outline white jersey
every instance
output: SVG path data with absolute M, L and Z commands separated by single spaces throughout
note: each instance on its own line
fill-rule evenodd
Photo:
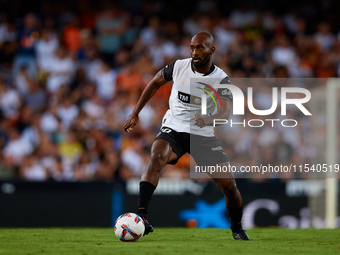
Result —
M 195 125 L 194 115 L 197 114 L 202 116 L 201 109 L 202 94 L 207 94 L 206 98 L 207 106 L 207 115 L 202 117 L 211 116 L 217 112 L 217 104 L 220 104 L 220 99 L 229 100 L 227 101 L 232 102 L 232 93 L 226 93 L 226 89 L 215 89 L 214 87 L 227 77 L 227 83 L 230 83 L 228 76 L 223 70 L 213 64 L 210 70 L 207 74 L 202 74 L 194 71 L 192 60 L 191 58 L 181 60 L 177 60 L 167 65 L 162 71 L 162 76 L 165 81 L 173 81 L 173 84 L 171 94 L 169 101 L 169 109 L 163 118 L 162 127 L 168 127 L 178 132 L 182 132 L 209 137 L 214 136 L 214 126 L 208 126 L 201 128 Z

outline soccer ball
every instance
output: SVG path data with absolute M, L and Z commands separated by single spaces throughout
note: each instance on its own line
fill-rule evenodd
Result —
M 117 237 L 122 241 L 136 241 L 140 239 L 143 235 L 145 230 L 145 227 L 143 219 L 141 217 L 134 213 L 126 213 L 118 217 L 115 223 L 114 227 L 114 231 Z

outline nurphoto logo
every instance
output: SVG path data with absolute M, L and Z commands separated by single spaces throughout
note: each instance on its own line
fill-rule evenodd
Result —
M 295 105 L 304 115 L 308 116 L 312 115 L 303 104 L 307 103 L 311 99 L 311 95 L 310 91 L 304 88 L 294 87 L 282 87 L 280 93 L 281 116 L 287 116 L 287 105 Z M 244 115 L 245 111 L 244 107 L 245 103 L 245 96 L 240 88 L 231 84 L 217 84 L 214 90 L 210 85 L 200 82 L 200 84 L 204 85 L 212 91 L 217 96 L 222 106 L 222 103 L 216 89 L 225 89 L 220 93 L 223 95 L 228 95 L 232 94 L 233 98 L 233 115 Z M 258 116 L 265 116 L 273 114 L 277 110 L 279 98 L 277 86 L 272 88 L 272 104 L 269 109 L 263 110 L 255 109 L 253 101 L 253 87 L 247 87 L 247 103 L 250 112 Z M 204 88 L 204 89 L 197 87 L 205 92 L 205 93 L 201 95 L 201 115 L 207 115 L 207 93 L 212 99 L 217 107 L 217 103 L 211 92 Z M 265 122 L 270 122 L 273 128 L 275 121 L 280 121 L 279 119 L 265 119 L 265 121 L 261 119 L 252 119 L 247 121 L 248 127 L 262 127 Z M 298 124 L 296 120 L 292 119 L 285 119 L 280 122 L 283 127 L 294 127 Z M 213 126 L 220 125 L 228 123 L 228 119 L 214 119 Z M 292 99 L 287 97 L 291 93 L 301 93 L 305 97 Z M 242 124 L 245 128 L 246 122 L 244 118 L 243 122 L 234 122 L 234 124 Z M 231 126 L 233 125 L 232 119 L 230 122 Z M 288 123 L 292 123 L 289 126 Z

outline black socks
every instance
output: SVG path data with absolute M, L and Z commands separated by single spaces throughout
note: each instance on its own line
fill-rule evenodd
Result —
M 147 215 L 147 209 L 151 200 L 153 193 L 156 188 L 154 185 L 149 182 L 143 181 L 141 181 L 140 184 L 140 189 L 138 199 L 138 207 L 137 214 L 141 216 L 142 217 L 146 217 Z
M 242 220 L 243 210 L 242 205 L 240 208 L 234 209 L 228 209 L 229 215 L 231 222 L 231 227 L 230 227 L 233 232 L 237 231 L 241 229 L 242 229 L 242 225 L 241 220 Z
M 149 182 L 143 181 L 140 182 L 140 187 L 138 199 L 138 207 L 137 214 L 141 216 L 142 217 L 146 217 L 147 215 L 147 210 L 156 186 L 155 186 Z M 236 209 L 229 209 L 228 207 L 229 216 L 231 221 L 231 225 L 230 229 L 234 232 L 239 230 L 242 229 L 242 225 L 241 220 L 242 220 L 243 210 L 242 206 Z

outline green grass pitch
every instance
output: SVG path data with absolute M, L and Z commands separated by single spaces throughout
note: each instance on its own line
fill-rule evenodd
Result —
M 233 240 L 231 234 L 230 230 L 216 229 L 161 228 L 156 228 L 155 232 L 143 237 L 137 242 L 122 242 L 116 238 L 113 229 L 85 228 L 45 228 L 43 229 L 0 229 L 0 254 L 17 255 L 56 254 L 60 255 L 67 254 L 74 255 L 109 254 L 150 255 L 173 254 L 177 255 L 184 254 L 224 254 L 228 255 L 233 254 L 256 254 L 260 255 L 269 254 L 286 254 L 284 255 L 301 254 L 340 254 L 340 229 L 329 230 L 325 229 L 305 229 L 293 230 L 273 228 L 261 228 L 248 230 L 247 232 L 252 240 L 247 242 Z

